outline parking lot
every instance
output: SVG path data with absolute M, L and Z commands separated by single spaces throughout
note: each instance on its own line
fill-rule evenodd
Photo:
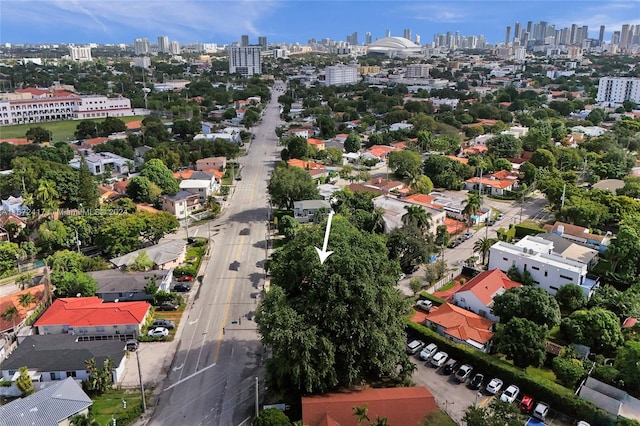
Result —
M 476 404 L 481 407 L 489 405 L 493 399 L 500 396 L 491 395 L 484 389 L 491 377 L 486 377 L 482 387 L 479 391 L 469 389 L 465 383 L 460 383 L 453 375 L 444 375 L 441 368 L 433 368 L 428 361 L 421 360 L 416 354 L 409 356 L 418 368 L 413 375 L 413 381 L 418 385 L 423 385 L 431 391 L 441 409 L 447 412 L 455 422 L 462 425 L 462 419 L 467 408 Z M 551 409 L 544 423 L 551 426 L 569 426 L 573 424 L 573 420 L 569 418 L 551 408 Z M 525 392 L 521 391 L 515 403 L 518 403 Z M 504 383 L 502 390 L 506 389 L 511 383 Z M 473 371 L 470 376 L 471 377 L 479 371 Z

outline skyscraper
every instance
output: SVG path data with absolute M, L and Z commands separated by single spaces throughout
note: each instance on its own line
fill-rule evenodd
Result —
M 403 37 L 407 39 L 411 40 L 411 30 L 409 29 L 404 29 L 403 32 Z
M 571 27 L 570 38 L 569 43 L 572 44 L 576 43 L 576 38 L 577 26 L 576 24 L 572 24 Z
M 530 34 L 532 34 L 533 26 L 533 25 L 532 21 L 528 21 L 527 24 L 527 26 L 526 31 Z
M 158 49 L 160 53 L 168 53 L 169 51 L 169 40 L 168 36 L 158 36 L 157 40 L 158 44 Z
M 366 32 L 365 37 L 365 45 L 368 45 L 372 43 L 372 37 L 370 32 Z
M 605 26 L 603 25 L 601 25 L 600 28 L 598 42 L 599 40 L 599 44 L 602 44 L 604 40 Z
M 520 22 L 516 22 L 514 28 L 514 42 L 516 38 L 517 39 L 520 40 L 521 38 L 521 33 L 520 35 L 521 28 L 521 24 Z
M 258 37 L 258 44 L 263 47 L 267 47 L 267 37 L 261 36 L 262 37 Z
M 260 46 L 234 46 L 229 48 L 229 73 L 231 74 L 238 73 L 246 77 L 261 73 L 261 58 L 260 54 L 261 50 Z
M 243 46 L 248 46 L 249 44 L 249 36 L 247 35 L 242 35 L 240 45 Z
M 146 55 L 150 53 L 150 44 L 148 39 L 146 38 L 139 38 L 134 40 L 134 51 L 135 55 Z
M 510 37 L 511 27 L 509 26 L 506 27 L 505 42 L 505 46 L 508 46 L 510 42 Z
M 391 32 L 388 28 L 386 31 L 386 37 L 391 37 Z
M 619 47 L 622 49 L 627 49 L 629 46 L 631 39 L 632 32 L 632 28 L 633 27 L 628 24 L 623 24 L 625 25 L 622 25 L 620 38 Z

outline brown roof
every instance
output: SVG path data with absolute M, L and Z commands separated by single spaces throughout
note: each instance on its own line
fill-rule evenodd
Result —
M 377 195 L 381 195 L 385 194 L 385 192 L 375 188 L 371 187 L 367 187 L 361 184 L 351 183 L 347 188 L 352 192 L 367 192 L 372 193 Z
M 368 389 L 358 391 L 346 391 L 306 397 L 302 397 L 302 423 L 308 426 L 334 425 L 349 426 L 357 424 L 357 419 L 354 413 L 354 407 L 367 406 L 367 414 L 369 418 L 386 417 L 390 425 L 416 426 L 423 424 L 424 419 L 429 413 L 438 409 L 435 399 L 429 390 L 423 386 L 405 387 Z
M 445 302 L 437 309 L 433 309 L 430 313 L 426 315 L 426 319 L 442 327 L 445 333 L 459 340 L 464 341 L 471 340 L 483 344 L 487 342 L 492 338 L 494 333 L 490 330 L 495 323 L 474 313 Z
M 4 315 L 0 315 L 0 332 L 4 332 L 13 328 L 24 321 L 28 316 L 38 305 L 41 301 L 44 293 L 44 284 L 40 284 L 2 297 L 0 299 L 0 312 L 6 312 L 6 310 L 12 307 L 16 308 L 18 313 L 16 317 L 12 319 L 6 319 Z M 20 296 L 27 293 L 31 293 L 33 297 L 33 302 L 24 308 L 20 302 Z
M 564 227 L 563 234 L 566 234 L 574 236 L 597 241 L 602 242 L 605 236 L 590 233 L 588 228 L 562 222 L 557 221 L 552 225 L 547 224 L 542 227 L 546 231 L 557 233 L 559 225 Z

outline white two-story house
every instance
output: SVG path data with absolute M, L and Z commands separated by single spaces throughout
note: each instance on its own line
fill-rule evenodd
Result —
M 180 181 L 179 186 L 181 191 L 185 191 L 198 196 L 201 204 L 205 203 L 208 197 L 215 195 L 220 190 L 220 182 L 214 173 L 212 173 L 201 171 L 194 171 L 188 179 Z

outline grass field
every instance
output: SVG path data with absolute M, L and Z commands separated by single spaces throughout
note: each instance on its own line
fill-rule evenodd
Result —
M 104 425 L 111 424 L 112 418 L 116 418 L 125 415 L 126 412 L 139 410 L 142 402 L 140 391 L 135 391 L 120 389 L 112 389 L 99 396 L 94 397 L 94 403 L 90 409 L 99 425 Z M 127 408 L 123 408 L 122 400 L 125 400 Z
M 32 127 L 41 127 L 52 132 L 53 142 L 66 141 L 75 139 L 74 137 L 74 133 L 81 120 L 69 120 L 67 121 L 61 121 L 19 125 L 9 126 L 4 126 L 0 127 L 0 139 L 11 138 L 24 138 L 27 131 Z M 117 117 L 126 123 L 143 119 L 145 116 L 133 116 L 129 117 Z M 95 119 L 96 122 L 102 122 L 104 119 Z

